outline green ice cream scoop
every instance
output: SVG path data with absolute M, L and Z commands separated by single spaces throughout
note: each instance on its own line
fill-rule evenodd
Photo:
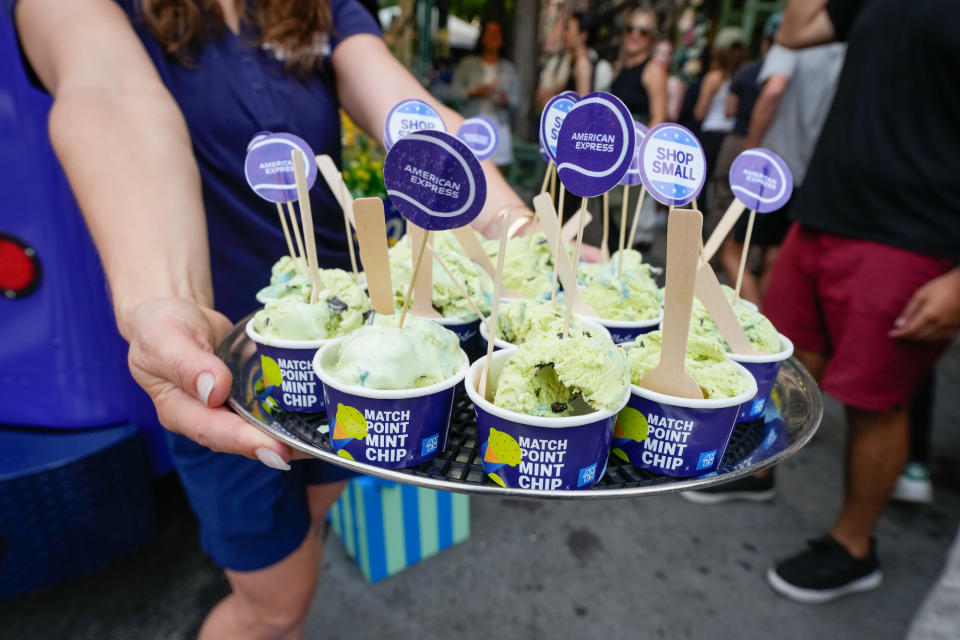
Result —
M 528 415 L 551 417 L 566 416 L 584 412 L 580 400 L 593 410 L 615 410 L 622 403 L 629 389 L 629 374 L 625 354 L 605 335 L 572 334 L 562 339 L 554 335 L 543 335 L 521 345 L 504 366 L 498 379 L 494 404 L 505 409 Z
M 531 298 L 548 298 L 552 291 L 553 259 L 544 233 L 535 233 L 532 237 L 520 236 L 508 239 L 504 267 L 503 281 L 505 286 Z M 499 250 L 499 239 L 492 239 L 483 241 L 484 248 L 493 263 L 496 264 Z
M 750 343 L 757 352 L 776 353 L 782 350 L 779 334 L 770 321 L 763 315 L 736 297 L 734 290 L 726 286 L 721 286 L 729 301 Z M 722 334 L 705 307 L 699 299 L 695 298 L 691 317 L 690 334 L 706 340 L 714 341 L 727 348 L 725 340 Z
M 489 274 L 481 267 L 469 259 L 449 232 L 433 232 L 431 245 L 482 312 L 489 313 L 492 301 L 493 281 Z M 470 305 L 438 262 L 434 261 L 432 275 L 432 306 L 446 318 L 458 318 L 468 322 L 477 318 Z M 412 253 L 409 236 L 404 236 L 389 252 L 390 269 L 396 307 L 400 308 L 409 285 L 412 272 Z
M 453 377 L 465 364 L 457 334 L 431 321 L 407 316 L 403 328 L 397 327 L 397 316 L 378 316 L 373 325 L 365 325 L 351 333 L 341 341 L 338 360 L 329 373 L 336 379 L 345 384 L 383 390 L 413 389 L 438 383 Z
M 584 263 L 579 266 L 577 274 L 582 298 L 595 309 L 602 319 L 621 321 L 642 321 L 655 319 L 661 314 L 662 296 L 651 273 L 651 267 L 643 263 L 639 252 L 626 249 L 620 278 L 617 278 L 618 261 L 617 254 L 608 262 L 596 263 Z
M 312 304 L 292 295 L 269 301 L 254 317 L 254 328 L 262 337 L 289 340 L 318 340 L 339 337 L 362 325 L 366 314 L 371 310 L 368 296 L 353 280 L 351 275 L 339 270 L 325 270 L 327 287 L 318 294 L 317 302 Z
M 564 307 L 551 304 L 549 300 L 532 299 L 514 300 L 501 304 L 498 315 L 498 337 L 514 345 L 520 345 L 534 338 L 544 335 L 556 335 L 562 332 L 563 328 L 565 312 Z M 575 317 L 571 317 L 571 329 L 575 331 L 579 329 L 579 324 Z
M 689 336 L 685 361 L 685 368 L 701 388 L 704 399 L 721 399 L 734 397 L 747 391 L 750 387 L 750 381 L 743 376 L 739 367 L 727 358 L 723 347 L 714 340 L 706 339 L 696 336 Z M 645 373 L 659 363 L 663 336 L 659 330 L 639 336 L 628 352 L 628 357 L 631 381 L 638 386 Z

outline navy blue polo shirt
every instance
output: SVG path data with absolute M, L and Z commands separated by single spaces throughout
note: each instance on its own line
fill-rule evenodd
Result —
M 253 38 L 228 31 L 199 50 L 189 68 L 166 56 L 141 19 L 138 0 L 116 0 L 128 15 L 164 83 L 185 116 L 202 180 L 216 308 L 235 322 L 258 307 L 254 293 L 268 283 L 270 266 L 287 251 L 275 205 L 254 194 L 245 181 L 243 169 L 247 143 L 259 131 L 288 132 L 303 137 L 317 154 L 329 154 L 339 165 L 341 155 L 339 108 L 329 53 L 350 36 L 363 33 L 381 35 L 377 21 L 355 0 L 329 0 L 334 25 L 324 46 L 327 55 L 322 68 L 305 79 L 287 70 L 272 52 L 252 45 Z M 319 263 L 323 267 L 343 267 L 349 264 L 342 212 L 321 176 L 311 191 Z M 17 0 L 2 0 L 10 15 Z

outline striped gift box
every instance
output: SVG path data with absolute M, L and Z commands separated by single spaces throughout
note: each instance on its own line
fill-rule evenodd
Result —
M 330 510 L 329 515 L 332 527 L 343 543 L 349 556 L 355 560 L 365 578 L 372 583 L 394 574 L 411 565 L 470 537 L 469 496 L 405 485 L 369 476 L 361 476 L 350 481 L 342 495 Z

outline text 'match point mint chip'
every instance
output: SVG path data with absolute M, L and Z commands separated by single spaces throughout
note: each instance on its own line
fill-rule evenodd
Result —
M 563 120 L 559 135 L 556 156 L 559 177 L 568 190 L 581 197 L 593 197 L 608 191 L 619 183 L 628 169 L 635 151 L 636 134 L 631 115 L 622 101 L 610 94 L 603 92 L 595 92 L 588 95 L 574 105 Z
M 307 189 L 312 188 L 317 176 L 317 169 L 314 152 L 303 139 L 291 134 L 262 132 L 255 135 L 249 144 L 244 166 L 245 177 L 252 190 L 262 198 L 271 202 L 279 203 L 297 200 L 296 184 L 291 151 L 296 149 L 303 153 L 305 162 Z
M 391 109 L 384 122 L 384 146 L 388 152 L 396 142 L 411 133 L 427 130 L 444 131 L 446 130 L 443 120 L 436 110 L 420 100 L 411 99 L 400 102 Z
M 463 141 L 448 133 L 440 131 L 421 131 L 403 136 L 388 152 L 384 165 L 384 180 L 390 200 L 400 213 L 413 224 L 428 230 L 443 230 L 466 226 L 480 214 L 487 196 L 485 178 L 478 158 Z
M 790 198 L 793 190 L 792 174 L 784 161 L 776 153 L 764 148 L 754 148 L 743 151 L 734 159 L 729 172 L 729 181 L 732 192 L 748 209 L 763 213 L 772 212 L 784 206 Z
M 641 142 L 640 157 L 641 178 L 648 192 L 657 200 L 666 205 L 681 206 L 690 202 L 700 194 L 705 182 L 706 163 L 703 148 L 692 132 L 680 125 L 673 123 L 665 123 L 652 128 Z

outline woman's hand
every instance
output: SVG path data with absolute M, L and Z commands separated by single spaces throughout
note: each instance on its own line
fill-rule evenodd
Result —
M 186 300 L 170 298 L 142 302 L 125 314 L 123 323 L 124 333 L 130 344 L 128 359 L 132 375 L 154 402 L 161 424 L 170 431 L 181 434 L 214 451 L 232 453 L 259 460 L 272 468 L 289 469 L 290 448 L 264 434 L 224 407 L 232 385 L 232 376 L 228 368 L 212 351 L 231 327 L 230 321 L 218 312 Z
M 942 275 L 927 282 L 915 292 L 895 323 L 895 328 L 889 332 L 890 337 L 901 339 L 924 340 L 948 340 L 955 336 L 960 325 L 960 268 L 955 268 Z

